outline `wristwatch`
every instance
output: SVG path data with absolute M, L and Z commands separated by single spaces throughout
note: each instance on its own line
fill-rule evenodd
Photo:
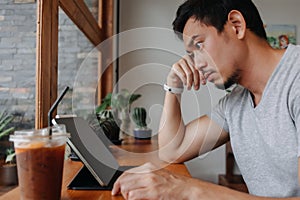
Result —
M 179 94 L 183 93 L 184 89 L 185 88 L 177 88 L 171 87 L 166 84 L 164 84 L 164 90 L 170 92 L 174 94 Z

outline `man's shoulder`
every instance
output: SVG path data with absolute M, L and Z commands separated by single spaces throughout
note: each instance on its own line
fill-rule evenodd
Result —
M 299 60 L 300 52 L 300 45 L 289 44 L 289 45 L 284 55 L 285 58 L 289 60 L 292 59 L 292 60 L 294 59 Z M 297 61 L 296 63 L 298 63 Z
M 296 44 L 298 45 L 293 44 L 289 44 L 287 48 L 287 49 L 291 49 L 293 51 L 300 51 L 300 45 Z

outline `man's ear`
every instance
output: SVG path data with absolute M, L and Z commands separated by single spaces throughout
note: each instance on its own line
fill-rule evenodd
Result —
M 228 22 L 231 26 L 235 32 L 236 35 L 238 39 L 243 39 L 245 36 L 246 28 L 246 24 L 245 20 L 243 16 L 240 12 L 236 10 L 232 10 L 228 15 Z

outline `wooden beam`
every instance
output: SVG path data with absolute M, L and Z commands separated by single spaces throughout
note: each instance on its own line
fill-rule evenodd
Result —
M 37 58 L 36 67 L 36 119 L 35 124 L 36 128 L 42 128 L 48 126 L 47 115 L 49 110 L 57 97 L 58 57 L 58 0 L 38 0 L 37 13 L 37 53 L 36 60 Z
M 57 97 L 58 75 L 58 10 L 60 6 L 69 17 L 96 47 L 100 43 L 105 39 L 111 37 L 113 34 L 113 0 L 99 0 L 99 9 L 101 6 L 101 12 L 99 11 L 99 15 L 102 22 L 99 24 L 90 12 L 83 0 L 38 0 L 37 7 L 37 41 L 36 84 L 36 128 L 42 128 L 48 126 L 47 115 L 49 110 Z M 112 90 L 113 76 L 113 68 L 112 65 L 106 71 L 101 81 L 103 86 L 99 86 L 100 90 L 98 95 L 104 95 Z M 110 56 L 112 55 L 113 51 L 112 43 L 108 50 Z M 100 63 L 105 62 L 102 58 Z M 103 30 L 99 27 L 100 24 Z
M 106 65 L 107 65 L 107 58 L 111 58 L 113 57 L 113 41 L 109 39 L 108 43 L 109 43 L 107 51 L 103 54 L 99 53 L 98 68 L 99 74 L 101 75 L 98 86 L 97 99 L 98 97 L 98 104 L 100 104 L 102 99 L 104 98 L 107 93 L 112 92 L 113 88 L 113 66 L 112 62 L 105 70 Z M 99 9 L 98 14 L 99 12 L 99 17 L 98 22 L 99 20 L 99 25 L 102 29 L 105 34 L 105 39 L 112 37 L 114 32 L 113 22 L 114 18 L 113 19 L 114 13 L 114 7 L 113 0 L 99 0 Z M 108 59 L 110 62 L 111 60 L 112 59 Z
M 59 5 L 74 23 L 86 36 L 92 43 L 96 46 L 102 42 L 104 38 L 104 35 L 99 26 L 97 21 L 93 16 L 91 13 L 83 0 L 59 0 Z

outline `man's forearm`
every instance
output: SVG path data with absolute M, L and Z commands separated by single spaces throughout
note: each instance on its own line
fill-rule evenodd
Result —
M 181 114 L 180 102 L 181 100 L 181 95 L 176 95 L 169 92 L 167 92 L 165 98 L 164 106 L 160 123 L 159 134 L 158 133 L 159 143 L 159 154 L 161 159 L 168 161 L 172 160 L 171 156 L 172 157 L 176 156 L 176 151 L 182 142 L 182 141 L 184 137 L 184 125 Z

